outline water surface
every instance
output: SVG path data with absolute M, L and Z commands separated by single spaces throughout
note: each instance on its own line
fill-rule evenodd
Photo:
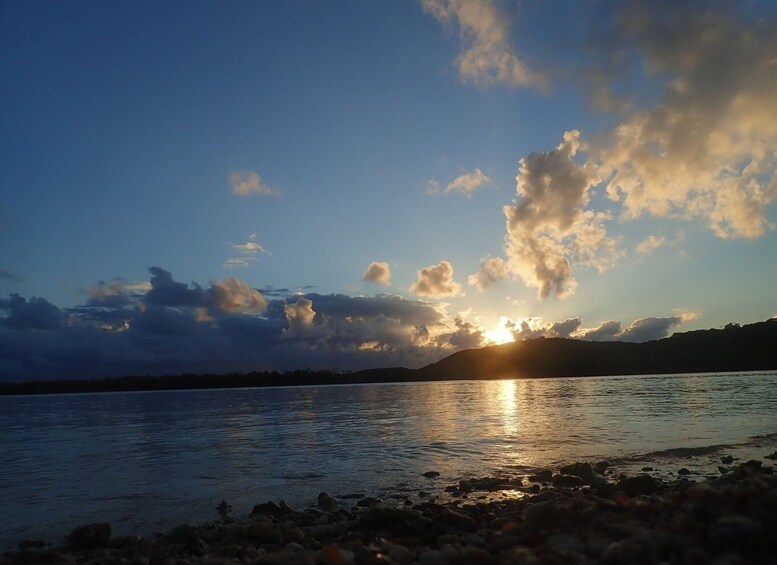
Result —
M 641 466 L 646 460 L 667 470 L 696 454 L 686 465 L 709 466 L 722 452 L 762 456 L 777 443 L 777 372 L 763 373 L 438 382 L 278 388 L 0 397 L 0 549 L 23 538 L 41 537 L 55 542 L 79 522 L 110 521 L 116 533 L 150 533 L 186 522 L 201 522 L 214 518 L 216 503 L 226 498 L 238 514 L 248 513 L 254 503 L 281 499 L 300 507 L 310 504 L 322 489 L 337 496 L 355 493 L 412 495 L 422 489 L 433 492 L 463 477 L 501 474 L 524 474 L 530 469 L 579 460 L 605 460 Z M 438 470 L 443 476 L 433 481 L 421 476 L 424 471 Z

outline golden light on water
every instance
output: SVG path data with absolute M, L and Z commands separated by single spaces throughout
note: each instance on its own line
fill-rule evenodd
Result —
M 485 332 L 485 336 L 489 343 L 498 345 L 515 341 L 514 340 L 513 334 L 508 325 L 512 321 L 506 317 L 501 317 L 499 323 L 496 328 Z

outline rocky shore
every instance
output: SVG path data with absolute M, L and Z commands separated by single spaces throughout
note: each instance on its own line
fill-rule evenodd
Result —
M 674 479 L 665 481 L 645 472 L 634 476 L 616 475 L 606 463 L 575 463 L 556 470 L 544 469 L 525 476 L 472 477 L 447 486 L 442 497 L 420 492 L 412 498 L 383 500 L 370 497 L 336 498 L 321 492 L 314 508 L 295 510 L 281 501 L 257 504 L 248 517 L 235 518 L 227 501 L 218 506 L 219 519 L 199 526 L 183 525 L 152 539 L 134 536 L 112 537 L 110 524 L 88 524 L 75 528 L 64 543 L 53 547 L 42 540 L 22 540 L 16 550 L 0 555 L 0 565 L 76 563 L 105 564 L 218 564 L 227 563 L 340 565 L 351 564 L 442 564 L 495 563 L 551 565 L 573 563 L 642 564 L 777 564 L 777 478 L 772 465 L 777 453 L 738 464 L 723 456 L 717 475 L 692 480 L 686 469 L 678 469 Z M 424 474 L 431 481 L 443 480 L 435 470 Z

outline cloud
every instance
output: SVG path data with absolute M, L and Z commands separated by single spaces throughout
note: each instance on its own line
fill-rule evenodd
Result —
M 453 267 L 449 262 L 444 260 L 435 265 L 423 268 L 417 271 L 418 278 L 416 282 L 411 285 L 409 291 L 418 296 L 434 298 L 440 298 L 456 296 L 461 293 L 461 286 L 453 280 Z
M 476 168 L 475 170 L 461 175 L 457 177 L 447 185 L 445 192 L 450 193 L 455 192 L 469 197 L 473 194 L 480 188 L 491 182 L 490 178 L 482 172 L 480 168 Z
M 436 344 L 443 346 L 448 346 L 457 349 L 471 349 L 479 347 L 485 342 L 485 330 L 481 327 L 476 325 L 458 316 L 454 318 L 455 331 L 441 334 L 436 337 Z
M 600 43 L 609 51 L 636 53 L 652 81 L 664 80 L 663 94 L 655 106 L 633 110 L 617 126 L 596 143 L 597 151 L 592 156 L 606 182 L 607 196 L 622 205 L 622 218 L 631 219 L 646 215 L 704 221 L 717 236 L 724 238 L 757 238 L 773 228 L 765 213 L 777 198 L 777 105 L 773 104 L 777 86 L 777 27 L 774 16 L 748 19 L 726 3 L 705 7 L 691 2 L 656 2 L 630 1 L 618 5 L 615 27 Z
M 662 236 L 657 236 L 650 234 L 646 239 L 639 243 L 636 247 L 637 252 L 644 254 L 647 254 L 660 247 L 666 244 L 666 239 Z
M 508 38 L 508 19 L 500 13 L 492 0 L 422 0 L 423 9 L 448 27 L 457 21 L 460 35 L 467 46 L 456 60 L 461 80 L 483 87 L 502 84 L 510 87 L 545 86 L 545 78 L 533 71 L 511 49 Z
M 387 262 L 374 261 L 370 263 L 363 275 L 363 280 L 369 282 L 383 286 L 390 286 L 391 282 L 391 274 L 389 266 Z
M 17 330 L 49 330 L 57 328 L 62 322 L 63 317 L 60 309 L 43 298 L 32 297 L 29 301 L 17 294 L 11 294 L 9 299 L 0 299 L 0 309 L 8 312 L 7 316 L 0 320 L 4 326 Z
M 615 336 L 619 334 L 622 330 L 621 322 L 617 321 L 608 321 L 603 323 L 597 328 L 585 331 L 580 337 L 584 340 L 593 341 L 610 341 L 615 339 Z
M 237 244 L 227 244 L 240 254 L 238 256 L 229 258 L 224 261 L 223 266 L 229 269 L 235 267 L 247 267 L 253 262 L 257 260 L 260 254 L 266 254 L 270 255 L 272 254 L 256 240 L 256 234 L 252 234 L 245 243 Z
M 248 196 L 254 194 L 271 195 L 278 196 L 280 193 L 264 183 L 256 172 L 252 171 L 243 171 L 230 173 L 229 178 L 229 184 L 233 194 L 240 196 Z
M 575 159 L 580 147 L 580 135 L 578 131 L 569 131 L 564 134 L 563 142 L 552 151 L 532 153 L 520 160 L 517 181 L 518 203 L 504 207 L 507 223 L 506 251 L 508 272 L 522 280 L 528 286 L 537 288 L 538 298 L 543 299 L 553 294 L 559 299 L 574 294 L 577 283 L 572 274 L 573 263 L 595 267 L 602 271 L 614 265 L 619 256 L 614 239 L 608 235 L 604 223 L 609 217 L 606 213 L 585 209 L 590 199 L 590 188 L 600 181 L 590 166 L 579 164 Z
M 15 274 L 4 269 L 0 268 L 0 279 L 8 281 L 17 283 L 22 282 L 22 278 Z
M 505 323 L 505 327 L 511 331 L 515 341 L 540 338 L 569 338 L 574 337 L 574 335 L 582 325 L 582 321 L 578 316 L 560 321 L 541 324 L 538 319 L 531 319 L 523 320 L 519 323 L 508 319 Z
M 150 281 L 151 289 L 144 295 L 144 304 L 166 307 L 184 307 L 203 308 L 211 312 L 230 312 L 234 311 L 261 312 L 266 306 L 266 301 L 259 291 L 249 287 L 239 280 L 231 277 L 223 281 L 214 280 L 210 282 L 210 287 L 206 290 L 194 282 L 191 286 L 174 280 L 171 273 L 159 267 L 150 267 L 151 277 Z
M 316 313 L 313 309 L 313 300 L 299 296 L 294 303 L 284 305 L 284 312 L 288 323 L 288 327 L 284 332 L 294 336 L 304 335 L 309 330 L 313 323 Z
M 664 318 L 652 317 L 642 318 L 634 321 L 615 336 L 615 340 L 630 342 L 641 342 L 654 340 L 663 338 L 668 336 L 671 329 L 681 324 L 684 320 L 682 316 L 673 316 Z
M 470 275 L 467 280 L 469 285 L 475 286 L 482 292 L 493 286 L 499 281 L 506 277 L 508 273 L 505 262 L 502 258 L 486 256 L 480 259 L 480 269 L 477 273 Z

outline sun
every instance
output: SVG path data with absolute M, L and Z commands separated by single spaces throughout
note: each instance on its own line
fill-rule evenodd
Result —
M 485 335 L 486 340 L 491 344 L 497 344 L 497 345 L 515 341 L 512 331 L 507 327 L 507 323 L 511 320 L 505 317 L 501 317 L 499 323 L 495 329 L 486 330 Z

